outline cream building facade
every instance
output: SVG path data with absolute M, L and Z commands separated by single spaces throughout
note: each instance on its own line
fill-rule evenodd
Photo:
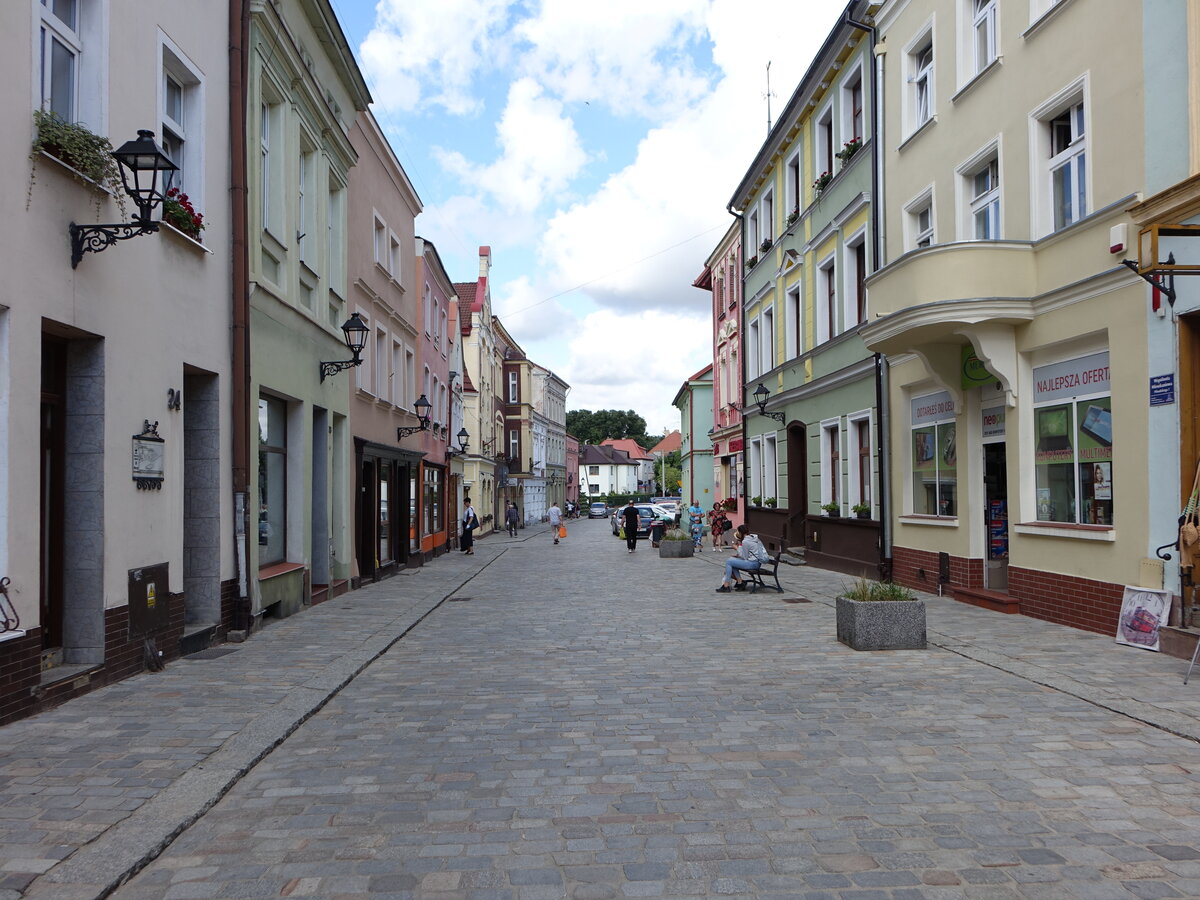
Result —
M 1158 535 L 1148 509 L 1149 472 L 1143 457 L 1148 423 L 1147 287 L 1119 262 L 1129 243 L 1130 208 L 1144 188 L 1142 21 L 1118 0 L 892 0 L 878 12 L 882 114 L 878 136 L 884 209 L 882 268 L 867 281 L 871 321 L 861 332 L 869 348 L 886 355 L 885 388 L 890 405 L 891 493 L 890 546 L 895 579 L 915 587 L 951 591 L 961 599 L 1094 630 L 1114 629 L 1124 584 L 1137 584 Z

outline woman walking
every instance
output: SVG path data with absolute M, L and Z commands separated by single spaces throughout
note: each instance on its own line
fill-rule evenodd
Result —
M 724 535 L 729 527 L 729 522 L 724 509 L 720 503 L 715 503 L 709 515 L 713 551 L 718 551 L 724 548 Z
M 473 542 L 473 532 L 480 524 L 469 498 L 464 501 L 464 508 L 461 521 L 462 527 L 460 542 L 460 548 L 466 555 L 474 555 Z

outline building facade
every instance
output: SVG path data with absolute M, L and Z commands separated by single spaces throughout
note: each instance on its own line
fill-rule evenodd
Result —
M 570 469 L 566 429 L 566 399 L 570 389 L 569 385 L 552 371 L 535 363 L 531 367 L 531 380 L 534 412 L 544 419 L 546 430 L 546 454 L 545 461 L 547 485 L 547 507 L 557 504 L 564 511 L 567 499 L 577 503 L 577 490 L 572 488 L 576 483 L 578 460 L 576 456 L 574 472 Z
M 638 464 L 629 458 L 627 454 L 615 448 L 597 445 L 583 444 L 580 448 L 579 464 L 581 477 L 585 488 L 585 495 L 592 500 L 605 498 L 610 494 L 632 494 L 637 492 Z
M 681 497 L 690 502 L 698 503 L 707 511 L 717 500 L 714 494 L 711 435 L 713 426 L 712 419 L 713 366 L 710 364 L 687 379 L 680 388 L 672 402 L 680 411 L 681 423 L 680 435 L 681 439 Z
M 454 283 L 458 303 L 459 329 L 463 355 L 463 384 L 464 426 L 473 437 L 469 451 L 463 457 L 463 501 L 470 500 L 480 521 L 479 537 L 495 529 L 497 485 L 508 478 L 503 461 L 504 417 L 501 409 L 497 409 L 500 378 L 500 368 L 492 322 L 490 290 L 491 250 L 483 245 L 479 252 L 479 271 L 476 281 Z
M 5 230 L 6 288 L 0 300 L 0 575 L 17 620 L 0 627 L 0 724 L 173 659 L 191 642 L 223 638 L 233 621 L 238 572 L 234 554 L 231 421 L 230 285 L 232 269 L 228 53 L 230 38 L 227 16 L 198 17 L 182 6 L 157 5 L 151 10 L 108 1 L 9 4 L 4 11 L 3 51 L 9 63 L 0 96 L 9 126 L 0 137 L 0 154 L 12 164 L 0 190 L 8 216 Z M 105 149 L 90 159 L 70 159 L 54 130 L 75 124 L 119 147 L 145 129 L 178 166 L 174 210 L 154 209 L 152 219 L 166 218 L 156 231 L 72 257 L 70 226 L 127 222 L 135 209 L 117 181 L 108 192 L 83 179 L 82 170 L 113 161 Z M 178 216 L 181 201 L 191 206 L 198 219 Z
M 880 4 L 855 0 L 828 36 L 733 195 L 729 206 L 742 220 L 745 262 L 741 340 L 744 391 L 747 522 L 770 548 L 804 547 L 810 562 L 857 574 L 877 575 L 881 558 L 876 376 L 876 360 L 859 335 L 868 317 L 866 279 L 876 255 L 871 202 L 875 174 L 873 29 L 865 21 Z M 854 515 L 855 506 L 868 512 L 864 520 Z
M 947 590 L 964 600 L 1102 632 L 1115 630 L 1124 584 L 1137 584 L 1165 525 L 1150 518 L 1151 481 L 1143 441 L 1150 432 L 1148 327 L 1152 320 L 1145 284 L 1120 263 L 1130 224 L 1128 209 L 1147 186 L 1142 83 L 1143 19 L 1113 1 L 1012 4 L 926 0 L 884 3 L 876 21 L 889 50 L 881 65 L 884 227 L 882 268 L 867 281 L 873 319 L 862 333 L 869 347 L 886 355 L 890 424 L 893 575 L 912 587 Z M 1100 24 L 1119 15 L 1119 31 Z

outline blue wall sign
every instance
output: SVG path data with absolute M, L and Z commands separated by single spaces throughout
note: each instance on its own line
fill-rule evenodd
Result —
M 1174 373 L 1150 377 L 1149 401 L 1150 406 L 1154 406 L 1170 404 L 1175 402 L 1175 388 Z

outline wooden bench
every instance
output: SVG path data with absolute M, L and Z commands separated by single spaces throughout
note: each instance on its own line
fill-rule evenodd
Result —
M 761 563 L 757 570 L 743 570 L 739 572 L 751 582 L 750 592 L 756 592 L 761 587 L 771 587 L 763 579 L 764 574 L 774 579 L 774 588 L 782 594 L 783 590 L 778 578 L 778 570 L 782 549 L 773 555 L 768 562 Z

